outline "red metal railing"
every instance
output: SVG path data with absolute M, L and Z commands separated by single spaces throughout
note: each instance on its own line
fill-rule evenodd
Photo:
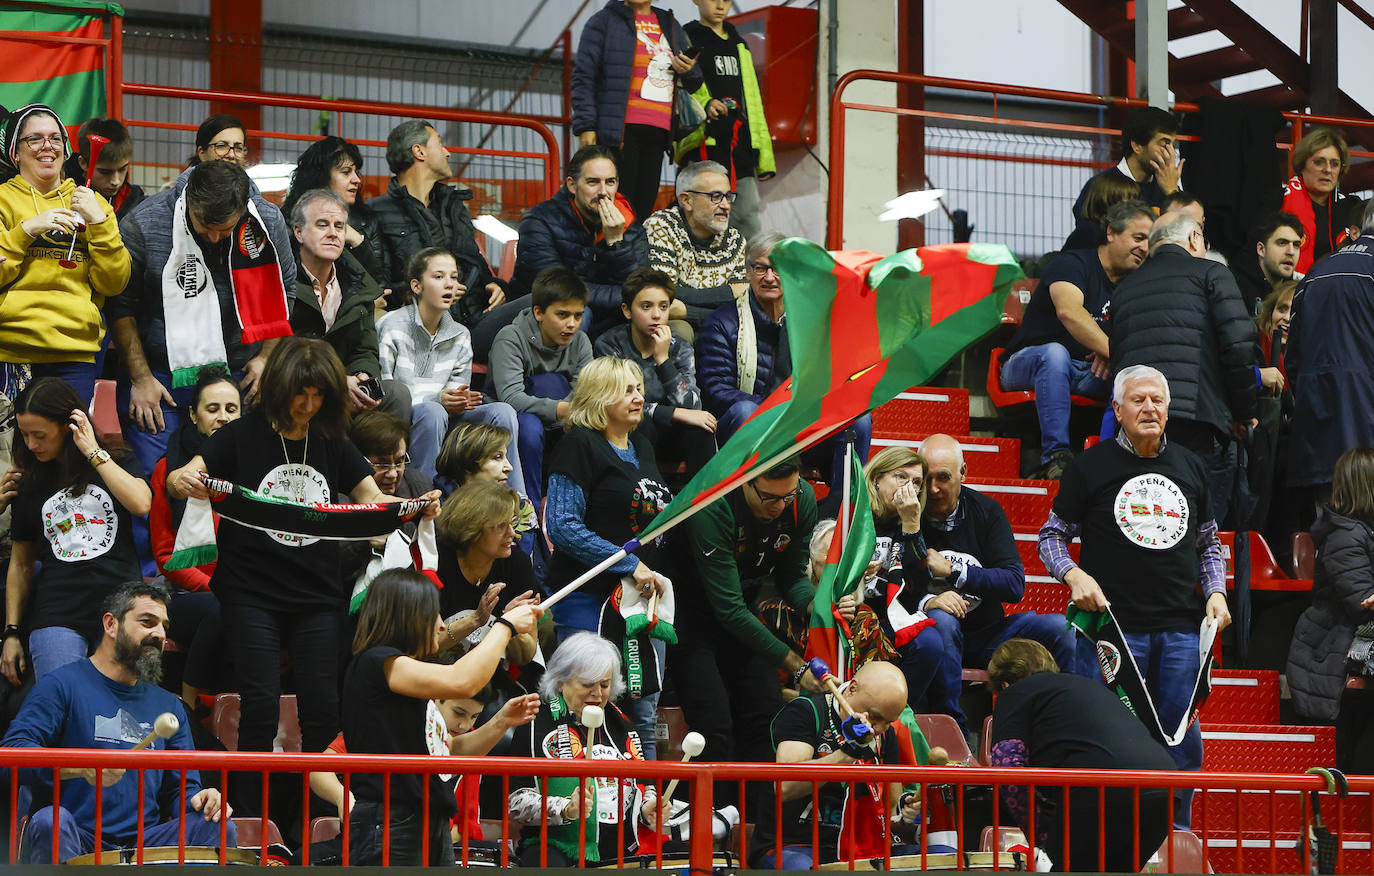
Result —
M 967 789 L 988 788 L 992 801 L 990 826 L 995 837 L 1001 828 L 998 802 L 1003 788 L 1027 785 L 1044 789 L 1097 788 L 1100 822 L 1107 788 L 1132 788 L 1137 813 L 1142 788 L 1199 788 L 1193 804 L 1195 832 L 1205 837 L 1219 834 L 1202 823 L 1203 816 L 1217 818 L 1218 806 L 1206 804 L 1207 794 L 1236 794 L 1233 835 L 1239 865 L 1241 848 L 1256 845 L 1255 834 L 1269 853 L 1267 872 L 1284 872 L 1307 863 L 1307 836 L 1312 820 L 1306 804 L 1281 827 L 1279 810 L 1310 792 L 1328 790 L 1325 779 L 1315 775 L 1211 774 L 1176 772 L 907 767 L 865 767 L 854 765 L 707 764 L 660 761 L 559 760 L 517 757 L 487 758 L 222 752 L 0 749 L 0 766 L 11 769 L 10 805 L 17 801 L 18 769 L 52 770 L 56 778 L 61 768 L 125 769 L 137 776 L 142 811 L 143 771 L 199 769 L 203 774 L 218 774 L 221 787 L 227 787 L 231 772 L 298 773 L 307 795 L 309 771 L 342 772 L 346 798 L 351 778 L 360 773 L 383 773 L 386 789 L 392 776 L 439 772 L 502 777 L 502 799 L 509 799 L 512 777 L 558 777 L 635 779 L 660 788 L 667 779 L 681 779 L 690 789 L 690 867 L 710 869 L 715 853 L 712 836 L 713 782 L 738 783 L 741 827 L 748 819 L 746 783 L 761 783 L 779 789 L 783 781 L 811 784 L 814 799 L 822 782 L 921 784 L 922 811 L 929 815 L 942 800 L 936 786 L 952 787 L 957 868 L 964 867 Z M 1339 835 L 1348 829 L 1366 839 L 1374 832 L 1374 812 L 1366 811 L 1374 777 L 1350 777 L 1350 791 L 1362 800 L 1329 798 L 1326 821 Z M 1336 873 L 1370 872 L 1367 858 L 1349 866 L 1344 843 L 1337 850 Z M 517 834 L 506 813 L 502 815 L 500 864 L 511 863 L 507 840 Z M 390 861 L 390 799 L 383 800 L 383 866 Z M 751 859 L 743 828 L 729 848 L 743 863 Z M 264 780 L 259 835 L 267 837 L 268 783 Z M 101 789 L 97 775 L 95 842 L 101 848 Z M 349 864 L 349 819 L 341 819 L 343 864 Z M 1268 808 L 1250 806 L 1242 813 L 1242 794 L 1261 795 Z M 11 862 L 18 861 L 18 823 L 10 821 Z M 1161 847 L 1164 869 L 1174 872 L 1172 841 Z M 931 851 L 929 834 L 923 831 L 919 856 L 923 869 Z M 308 862 L 310 827 L 308 811 L 303 817 L 304 854 Z M 227 823 L 221 822 L 219 861 L 224 864 Z M 421 860 L 429 860 L 428 832 L 421 832 Z M 183 771 L 177 811 L 185 812 L 186 788 Z M 179 832 L 178 856 L 185 859 L 185 823 Z M 541 840 L 548 839 L 547 811 L 538 826 Z M 1064 849 L 1068 850 L 1072 824 L 1064 820 Z M 465 863 L 470 849 L 465 837 L 457 854 Z M 818 860 L 818 831 L 813 829 L 812 854 Z M 1130 840 L 1139 856 L 1141 839 L 1138 830 Z M 541 865 L 547 865 L 547 842 L 542 840 Z M 771 851 L 782 853 L 781 830 Z M 994 869 L 1007 869 L 1005 859 L 993 859 Z M 782 823 L 780 798 L 774 813 L 777 825 Z M 1099 865 L 1105 863 L 1105 845 L 1099 845 Z M 51 805 L 61 805 L 60 783 Z M 268 861 L 265 839 L 258 860 Z M 1112 843 L 1127 843 L 1127 837 L 1113 836 Z M 580 845 L 579 857 L 585 864 L 585 845 Z M 623 842 L 616 862 L 624 863 Z M 428 821 L 427 799 L 421 822 Z M 1172 796 L 1167 813 L 1173 821 Z M 1033 792 L 1030 819 L 1035 820 Z
M 529 117 L 443 107 L 414 106 L 370 101 L 325 99 L 298 95 L 232 92 L 185 88 L 141 83 L 123 83 L 123 93 L 164 98 L 247 102 L 287 108 L 380 115 L 402 118 L 422 118 L 497 126 L 507 126 L 531 130 L 542 140 L 546 148 L 541 152 L 457 147 L 450 151 L 542 160 L 546 197 L 551 196 L 558 187 L 561 162 L 558 144 L 551 130 L 544 122 Z M 125 123 L 134 126 L 194 129 L 194 126 L 130 119 Z M 314 136 L 266 131 L 249 131 L 250 135 L 314 140 Z
M 1119 129 L 1021 118 L 1009 118 L 1000 114 L 999 100 L 1004 97 L 1027 98 L 1076 106 L 1137 107 L 1148 105 L 1143 99 L 1090 94 L 1024 86 L 952 79 L 930 76 L 861 69 L 851 71 L 840 78 L 831 97 L 830 119 L 829 186 L 827 208 L 827 248 L 838 249 L 843 247 L 846 136 L 848 126 L 847 111 L 854 110 L 941 121 L 974 124 L 984 129 L 1068 135 L 1119 135 Z M 846 89 L 858 82 L 873 82 L 944 89 L 992 95 L 991 114 L 961 113 L 845 101 Z M 1283 115 L 1291 124 L 1289 140 L 1276 143 L 1276 147 L 1290 149 L 1300 140 L 1306 125 L 1327 125 L 1374 130 L 1374 120 L 1284 111 Z M 996 161 L 1049 164 L 1064 166 L 1084 166 L 1085 162 L 1033 156 L 985 154 L 947 150 L 938 154 Z M 1178 101 L 1172 108 L 1181 113 L 1199 112 L 1199 105 Z M 1374 152 L 1353 150 L 1352 155 L 1374 159 Z M 1101 166 L 1087 162 L 1088 169 Z

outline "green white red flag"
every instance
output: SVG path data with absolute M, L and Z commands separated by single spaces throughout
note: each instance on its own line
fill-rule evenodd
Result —
M 640 536 L 641 541 L 657 536 L 695 508 L 713 502 L 780 461 L 837 434 L 853 420 L 935 375 L 952 357 L 1000 325 L 1005 297 L 1012 284 L 1024 276 L 1011 252 L 1001 244 L 955 244 L 924 247 L 884 257 L 866 251 L 829 252 L 808 240 L 793 238 L 777 244 L 770 258 L 781 276 L 793 377 L 772 393 Z

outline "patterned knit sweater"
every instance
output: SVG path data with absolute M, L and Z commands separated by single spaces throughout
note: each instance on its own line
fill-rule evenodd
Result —
M 736 229 L 730 228 L 706 240 L 698 239 L 690 230 L 679 206 L 675 204 L 654 213 L 643 223 L 648 242 L 650 266 L 673 277 L 677 285 L 676 297 L 686 305 L 689 321 L 696 326 L 719 306 L 734 301 L 730 283 L 745 283 L 745 240 Z

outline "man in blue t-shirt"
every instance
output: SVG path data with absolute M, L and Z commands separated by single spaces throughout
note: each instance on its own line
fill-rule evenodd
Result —
M 179 729 L 168 739 L 155 738 L 150 748 L 187 751 L 195 749 L 180 699 L 160 687 L 162 649 L 166 638 L 168 591 L 158 584 L 139 581 L 123 585 L 106 601 L 102 636 L 91 658 L 67 665 L 43 677 L 29 694 L 0 746 L 23 748 L 130 749 L 151 732 L 159 715 L 169 713 L 179 721 Z M 53 832 L 58 831 L 58 863 L 94 851 L 97 774 L 94 768 L 62 768 L 59 807 L 54 809 L 51 768 L 20 769 L 20 779 L 33 792 L 34 804 L 24 836 L 23 864 L 52 864 Z M 139 841 L 139 788 L 137 776 L 123 769 L 106 768 L 100 772 L 103 851 L 134 847 Z M 143 771 L 143 846 L 177 846 L 180 829 L 181 771 L 148 769 Z M 185 845 L 218 848 L 221 824 L 232 813 L 216 788 L 201 789 L 198 774 L 192 771 L 185 778 Z M 234 823 L 225 824 L 227 847 L 236 846 Z
M 1071 394 L 1106 399 L 1110 358 L 1107 338 L 1103 327 L 1115 285 L 1144 262 L 1154 213 L 1144 201 L 1128 200 L 1112 206 L 1106 214 L 1107 242 L 1093 249 L 1071 250 L 1058 254 L 1045 270 L 1025 312 L 1023 322 L 1004 353 L 999 379 L 1004 390 L 1033 390 L 1041 431 L 1041 468 L 1031 476 L 1057 480 L 1072 457 L 1069 441 Z

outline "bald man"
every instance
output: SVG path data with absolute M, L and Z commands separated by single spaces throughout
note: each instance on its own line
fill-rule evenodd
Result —
M 945 703 L 931 703 L 932 708 L 953 716 L 967 735 L 968 729 L 960 703 L 962 667 L 984 668 L 996 648 L 1010 638 L 1027 638 L 1041 643 L 1052 653 L 1062 670 L 1073 671 L 1077 665 L 1074 636 L 1062 614 L 1004 613 L 1003 603 L 1020 603 L 1025 591 L 1025 575 L 1009 520 L 997 501 L 963 485 L 967 469 L 959 443 L 949 435 L 935 434 L 924 440 L 919 451 L 926 461 L 927 504 L 923 512 L 921 531 L 927 546 L 928 593 L 918 606 L 933 620 L 945 643 L 941 669 L 943 684 L 932 685 L 932 690 L 945 690 Z
M 873 746 L 862 746 L 844 732 L 842 711 L 831 693 L 805 693 L 788 703 L 773 719 L 771 730 L 777 763 L 850 764 L 898 764 L 902 762 L 897 734 L 907 732 L 898 718 L 906 705 L 908 693 L 904 674 L 892 663 L 872 662 L 863 666 L 840 690 L 851 707 L 874 732 Z M 780 864 L 773 860 L 776 853 L 775 804 L 771 797 L 755 811 L 758 819 L 752 845 L 755 850 L 753 866 L 765 869 L 806 870 L 812 869 L 812 818 L 820 812 L 819 845 L 822 863 L 839 860 L 839 848 L 848 784 L 837 782 L 821 784 L 818 798 L 813 802 L 810 781 L 782 782 L 782 856 Z M 911 805 L 901 810 L 901 786 L 895 783 L 888 786 L 889 815 L 900 820 L 893 830 L 899 832 L 914 821 L 919 810 Z M 856 784 L 856 793 L 868 800 L 874 786 L 864 781 Z M 892 855 L 919 853 L 905 848 L 895 836 Z

